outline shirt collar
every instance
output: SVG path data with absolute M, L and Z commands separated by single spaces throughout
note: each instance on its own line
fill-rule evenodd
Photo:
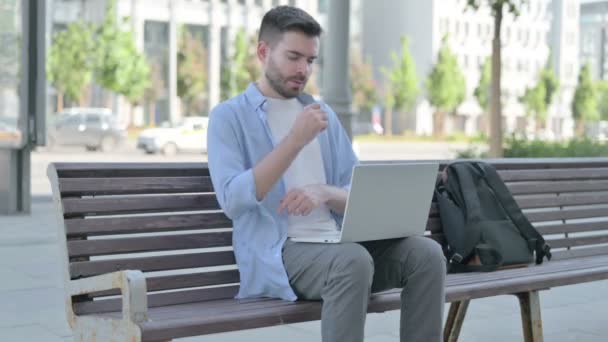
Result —
M 266 103 L 267 98 L 262 94 L 257 86 L 254 82 L 251 82 L 246 89 L 245 94 L 248 99 L 255 109 L 256 109 L 262 106 Z M 305 106 L 314 103 L 315 99 L 311 95 L 307 93 L 302 93 L 297 96 L 298 101 Z

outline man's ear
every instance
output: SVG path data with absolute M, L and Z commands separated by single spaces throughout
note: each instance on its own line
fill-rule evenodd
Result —
M 265 62 L 267 57 L 270 52 L 270 47 L 268 43 L 264 41 L 259 41 L 257 45 L 257 56 L 260 62 L 264 63 Z

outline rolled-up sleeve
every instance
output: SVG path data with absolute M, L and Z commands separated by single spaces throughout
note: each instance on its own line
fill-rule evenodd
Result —
M 229 218 L 235 220 L 244 213 L 261 205 L 256 196 L 256 186 L 252 168 L 246 166 L 242 139 L 239 139 L 236 118 L 228 104 L 221 104 L 213 110 L 210 116 L 207 136 L 208 152 L 208 162 L 211 178 L 219 204 Z

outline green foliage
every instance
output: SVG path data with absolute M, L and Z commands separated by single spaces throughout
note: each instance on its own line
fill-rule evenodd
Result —
M 354 105 L 362 112 L 371 112 L 372 108 L 379 100 L 378 86 L 373 76 L 372 67 L 369 61 L 363 63 L 361 56 L 356 53 L 352 53 L 353 58 L 350 66 L 351 70 L 351 89 L 353 96 Z
M 540 75 L 540 81 L 542 82 L 545 92 L 545 98 L 544 100 L 545 104 L 546 109 L 551 105 L 553 98 L 557 91 L 559 87 L 559 81 L 553 70 L 552 57 L 550 53 L 547 62 Z
M 457 159 L 481 159 L 486 158 L 488 157 L 487 152 L 485 152 L 481 151 L 478 147 L 472 146 L 470 146 L 463 150 L 457 151 L 456 156 Z
M 578 83 L 574 95 L 572 103 L 572 109 L 573 117 L 580 122 L 595 121 L 599 120 L 599 115 L 597 105 L 597 96 L 594 84 L 591 78 L 590 70 L 588 64 L 585 64 L 581 69 L 578 79 Z
M 234 44 L 234 53 L 230 58 L 228 63 L 224 63 L 222 86 L 222 98 L 226 99 L 237 95 L 245 90 L 249 83 L 258 79 L 261 75 L 261 68 L 258 61 L 257 54 L 257 45 L 254 36 L 248 37 L 245 31 L 242 29 L 236 33 Z
M 387 105 L 399 111 L 410 111 L 414 105 L 419 92 L 415 63 L 409 49 L 407 37 L 402 37 L 401 42 L 401 52 L 400 56 L 393 52 L 390 54 L 394 64 L 393 69 L 381 69 L 388 81 L 386 96 L 387 96 Z
M 530 88 L 526 88 L 524 95 L 520 99 L 521 103 L 523 104 L 526 109 L 527 114 L 534 117 L 539 122 L 544 122 L 546 119 L 547 106 L 545 100 L 546 102 L 546 96 L 545 83 L 539 80 L 538 84 Z
M 480 74 L 481 74 L 478 86 L 474 89 L 474 95 L 478 103 L 484 112 L 488 112 L 489 108 L 490 93 L 491 81 L 491 58 L 489 57 L 485 59 L 485 60 L 482 66 L 480 66 Z
M 428 95 L 430 104 L 435 107 L 438 111 L 450 113 L 454 111 L 462 102 L 465 98 L 466 86 L 464 75 L 459 67 L 456 56 L 450 51 L 447 41 L 447 35 L 442 40 L 442 45 L 438 53 L 437 61 L 428 77 L 427 84 Z
M 95 75 L 98 83 L 103 87 L 116 93 L 124 95 L 132 102 L 136 102 L 142 98 L 150 83 L 150 69 L 144 55 L 137 50 L 132 32 L 122 30 L 116 19 L 116 0 L 110 0 L 106 9 L 105 19 L 97 31 L 97 63 Z
M 608 81 L 601 80 L 596 83 L 596 87 L 598 99 L 598 109 L 599 115 L 601 120 L 608 120 Z
M 53 43 L 49 49 L 46 66 L 48 80 L 57 90 L 60 97 L 64 93 L 67 98 L 74 101 L 79 99 L 85 87 L 91 82 L 94 64 L 93 55 L 95 45 L 92 34 L 92 30 L 90 26 L 80 22 L 76 22 L 69 25 L 66 30 L 59 32 L 54 35 Z
M 204 98 L 205 100 L 208 81 L 207 62 L 208 56 L 201 40 L 196 38 L 189 32 L 185 29 L 182 29 L 181 38 L 179 44 L 179 50 L 177 58 L 177 95 L 181 98 L 185 105 L 187 114 L 202 114 L 204 107 Z
M 547 142 L 539 140 L 527 140 L 512 137 L 506 140 L 505 157 L 521 158 L 528 157 L 608 157 L 608 147 L 606 144 L 588 139 L 575 139 L 565 142 Z

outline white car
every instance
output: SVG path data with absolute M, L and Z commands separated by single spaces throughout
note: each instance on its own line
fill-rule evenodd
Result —
M 162 153 L 166 155 L 174 155 L 180 152 L 199 152 L 206 153 L 207 149 L 207 135 L 208 117 L 187 117 L 180 123 L 176 125 L 163 125 L 163 127 L 157 128 L 146 129 L 141 132 L 137 141 L 137 148 L 151 154 L 156 153 Z

